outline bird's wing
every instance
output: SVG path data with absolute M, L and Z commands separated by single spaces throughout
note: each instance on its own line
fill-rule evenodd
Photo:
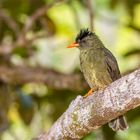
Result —
M 116 59 L 113 55 L 109 50 L 105 48 L 104 53 L 105 51 L 105 60 L 107 68 L 108 71 L 111 77 L 112 81 L 114 81 L 120 78 L 121 76 L 120 72 Z
M 83 73 L 81 65 L 81 61 L 80 63 L 80 67 L 79 67 L 81 72 Z

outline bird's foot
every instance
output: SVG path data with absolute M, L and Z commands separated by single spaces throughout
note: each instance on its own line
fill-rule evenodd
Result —
M 98 88 L 96 87 L 93 88 L 88 91 L 89 92 L 85 94 L 84 97 L 86 97 L 92 94 L 93 92 L 98 90 Z

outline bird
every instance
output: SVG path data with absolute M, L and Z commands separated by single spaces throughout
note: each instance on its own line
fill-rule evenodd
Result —
M 84 97 L 86 97 L 93 93 L 95 91 L 100 90 L 104 90 L 109 84 L 118 79 L 121 78 L 121 74 L 119 69 L 117 61 L 113 54 L 107 49 L 99 38 L 95 33 L 95 32 L 90 31 L 87 27 L 87 29 L 81 29 L 79 33 L 77 35 L 74 43 L 70 44 L 67 48 L 71 48 L 76 47 L 80 50 L 80 67 L 82 74 L 83 72 L 84 77 L 91 89 L 89 91 Z M 122 115 L 117 118 L 113 120 L 112 120 L 108 123 L 110 128 L 115 131 L 122 130 L 124 130 L 128 128 L 128 125 L 124 116 Z

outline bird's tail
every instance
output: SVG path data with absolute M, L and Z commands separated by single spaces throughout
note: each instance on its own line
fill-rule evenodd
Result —
M 128 125 L 124 116 L 119 116 L 118 118 L 113 120 L 108 123 L 110 128 L 111 128 L 115 131 L 122 130 L 124 130 L 128 128 Z

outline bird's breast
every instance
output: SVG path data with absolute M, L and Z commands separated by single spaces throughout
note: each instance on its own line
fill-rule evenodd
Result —
M 105 88 L 110 82 L 111 84 L 111 79 L 107 72 L 106 67 L 104 63 L 104 59 L 102 58 L 104 58 L 102 52 L 97 52 L 95 55 L 94 52 L 88 52 L 84 51 L 86 52 L 81 52 L 80 55 L 80 61 L 81 71 L 82 71 L 87 82 L 92 89 L 95 86 L 99 88 L 100 89 Z

